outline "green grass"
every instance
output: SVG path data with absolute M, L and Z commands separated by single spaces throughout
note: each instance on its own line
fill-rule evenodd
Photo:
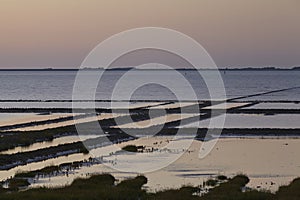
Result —
M 29 186 L 30 184 L 27 179 L 24 179 L 14 178 L 10 180 L 8 185 L 10 190 L 14 190 L 16 191 L 20 188 Z
M 279 199 L 283 199 L 296 200 L 300 199 L 300 178 L 296 178 L 298 179 L 293 180 L 291 184 L 287 186 L 281 186 L 277 192 L 276 195 L 278 198 Z
M 223 181 L 227 180 L 228 178 L 227 177 L 223 175 L 219 175 L 217 178 L 218 180 Z
M 130 152 L 134 152 L 134 153 L 138 152 L 138 150 L 137 146 L 133 145 L 128 145 L 124 147 L 123 146 L 122 150 Z
M 141 176 L 136 177 L 136 178 L 124 181 L 119 184 L 115 186 L 115 178 L 107 173 L 102 175 L 93 176 L 88 179 L 77 179 L 69 186 L 63 188 L 51 189 L 44 188 L 32 189 L 25 191 L 6 193 L 2 193 L 0 196 L 0 200 L 30 200 L 34 199 L 45 200 L 53 199 L 68 200 L 83 200 L 90 199 L 88 200 L 101 199 L 138 199 L 146 196 L 146 192 L 140 187 L 148 181 L 145 177 Z
M 272 194 L 265 192 L 250 191 L 248 192 L 242 192 L 242 188 L 249 182 L 249 178 L 243 175 L 239 175 L 229 180 L 226 182 L 222 183 L 218 186 L 210 190 L 210 192 L 199 199 L 210 200 L 216 200 L 214 199 L 223 200 L 230 200 L 234 199 L 241 200 L 247 200 L 266 199 L 270 199 L 274 196 Z
M 137 199 L 155 200 L 166 199 L 177 200 L 181 199 L 204 200 L 293 200 L 300 199 L 300 179 L 295 179 L 290 185 L 281 187 L 275 195 L 268 192 L 254 190 L 247 192 L 242 192 L 242 188 L 249 182 L 249 178 L 243 175 L 239 175 L 233 178 L 220 183 L 216 187 L 211 189 L 208 193 L 200 197 L 196 195 L 203 188 L 197 187 L 185 186 L 179 189 L 166 190 L 155 193 L 149 193 L 142 189 L 142 186 L 148 182 L 145 176 L 138 176 L 132 179 L 125 180 L 116 185 L 116 179 L 110 174 L 94 175 L 88 179 L 77 179 L 69 186 L 54 189 L 46 188 L 31 189 L 24 191 L 20 191 L 6 190 L 0 187 L 0 200 L 30 200 L 34 199 L 45 200 L 55 199 L 66 200 L 84 200 L 89 199 L 93 200 L 100 199 Z M 15 182 L 12 183 L 14 187 L 26 184 L 19 179 L 15 179 Z
M 135 153 L 139 152 L 143 152 L 144 148 L 143 146 L 128 145 L 124 147 L 123 146 L 122 150 Z
M 213 187 L 217 185 L 218 184 L 218 180 L 210 179 L 206 181 L 205 184 L 206 186 L 210 186 Z

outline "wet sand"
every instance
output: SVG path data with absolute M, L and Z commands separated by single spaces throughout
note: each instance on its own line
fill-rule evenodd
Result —
M 91 156 L 87 154 L 77 153 L 79 154 L 74 154 L 67 156 L 63 156 L 56 158 L 49 159 L 44 161 L 27 164 L 28 165 L 20 166 L 16 167 L 9 170 L 1 171 L 0 169 L 0 180 L 3 180 L 1 181 L 8 179 L 12 177 L 17 173 L 21 172 L 25 172 L 37 170 L 41 169 L 47 166 L 59 165 L 68 162 L 80 161 L 86 159 L 87 159 Z
M 186 153 L 175 162 L 163 169 L 146 175 L 149 179 L 148 187 L 155 189 L 165 187 L 179 187 L 183 184 L 199 185 L 203 179 L 207 178 L 206 174 L 223 174 L 231 177 L 238 174 L 245 174 L 249 176 L 250 180 L 249 187 L 254 188 L 258 186 L 263 189 L 267 189 L 275 192 L 279 186 L 288 184 L 295 178 L 300 176 L 300 160 L 297 159 L 300 148 L 300 139 L 234 139 L 220 139 L 208 156 L 200 160 L 198 157 L 199 151 L 203 142 L 199 141 L 194 141 L 189 149 L 188 153 Z M 164 139 L 152 138 L 150 139 L 142 139 L 126 142 L 129 144 L 152 146 L 156 142 L 160 143 L 162 141 L 167 142 L 169 138 Z
M 255 128 L 268 128 L 287 129 L 291 129 L 300 128 L 300 124 L 299 123 L 300 119 L 300 115 L 294 114 L 281 114 L 273 115 L 253 114 L 226 114 L 225 122 L 223 127 L 223 121 L 224 116 L 218 116 L 198 122 L 195 122 L 181 126 L 179 128 L 189 128 L 193 127 L 202 128 L 207 128 L 210 124 L 210 128 L 250 128 L 248 129 Z
M 33 151 L 41 149 L 46 148 L 57 146 L 63 144 L 68 144 L 81 141 L 85 139 L 85 138 L 88 139 L 99 137 L 99 135 L 92 135 L 82 136 L 72 135 L 70 136 L 65 136 L 57 138 L 56 138 L 51 141 L 38 142 L 31 145 L 27 147 L 16 147 L 12 149 L 10 149 L 6 151 L 1 151 L 0 154 L 14 154 L 18 153 L 25 152 Z
M 114 128 L 148 128 L 152 126 L 164 124 L 170 122 L 184 119 L 196 116 L 200 114 L 167 114 L 167 115 L 159 117 L 152 118 L 148 120 L 146 120 L 135 122 L 124 124 L 117 126 L 112 127 Z
M 178 188 L 184 185 L 199 185 L 211 177 L 218 175 L 224 175 L 232 177 L 238 174 L 245 174 L 249 176 L 250 182 L 247 186 L 253 188 L 266 189 L 275 192 L 279 186 L 288 184 L 295 178 L 300 176 L 300 160 L 296 159 L 300 148 L 300 139 L 240 139 L 235 138 L 231 139 L 220 139 L 209 155 L 202 159 L 198 157 L 199 151 L 203 142 L 199 141 L 193 141 L 189 149 L 169 149 L 171 153 L 185 152 L 180 158 L 166 167 L 156 171 L 143 174 L 149 179 L 146 188 L 151 191 L 155 191 L 170 188 Z M 108 166 L 102 164 L 87 167 L 83 167 L 67 177 L 66 176 L 52 177 L 50 181 L 46 179 L 40 179 L 30 187 L 34 187 L 44 185 L 54 187 L 58 185 L 70 184 L 75 177 L 85 177 L 92 174 L 99 173 L 111 173 L 118 178 L 122 179 L 135 176 L 139 173 L 121 172 L 110 168 L 107 166 L 115 167 L 117 165 L 122 166 L 126 166 L 128 162 L 133 162 L 137 166 L 141 166 L 146 162 L 142 153 L 133 155 L 119 153 L 113 154 L 113 147 L 106 147 L 101 150 L 99 148 L 97 153 L 102 152 L 104 161 Z M 176 140 L 172 141 L 172 137 L 154 137 L 150 138 L 142 138 L 120 144 L 120 147 L 130 144 L 146 146 L 148 148 L 155 148 L 164 149 L 167 144 L 171 141 L 179 144 L 190 139 Z M 163 151 L 163 156 L 167 156 L 166 151 Z M 152 163 L 146 163 L 148 165 Z
M 156 106 L 151 107 L 150 109 L 171 109 L 183 107 L 195 105 L 199 104 L 195 102 L 180 102 L 178 103 L 172 103 L 164 105 Z
M 299 111 L 300 107 L 300 104 L 298 103 L 284 103 L 280 102 L 274 103 L 269 102 L 267 103 L 261 103 L 254 105 L 248 108 L 253 109 L 288 109 L 286 110 L 294 109 L 298 109 Z
M 250 103 L 241 103 L 225 102 L 227 103 L 223 103 L 211 106 L 204 107 L 203 109 L 228 109 L 244 106 L 252 104 Z
M 3 126 L 13 125 L 16 124 L 27 123 L 37 121 L 42 121 L 46 120 L 59 119 L 59 118 L 73 116 L 73 113 L 61 113 L 45 114 L 41 115 L 34 113 L 0 113 L 0 127 Z
M 67 162 L 80 161 L 96 155 L 100 157 L 105 164 L 99 164 L 88 166 L 84 166 L 74 171 L 66 176 L 62 175 L 54 177 L 39 178 L 29 187 L 45 186 L 52 187 L 63 186 L 69 184 L 77 177 L 87 177 L 93 174 L 106 173 L 110 173 L 121 180 L 129 177 L 133 177 L 141 173 L 139 169 L 145 167 L 149 169 L 154 168 L 156 162 L 163 162 L 174 156 L 178 156 L 179 159 L 160 169 L 153 172 L 147 172 L 143 174 L 149 179 L 146 188 L 150 191 L 155 191 L 170 188 L 178 188 L 184 185 L 199 185 L 209 178 L 219 175 L 224 175 L 232 177 L 238 174 L 245 174 L 250 177 L 250 182 L 247 186 L 253 188 L 270 190 L 273 192 L 277 190 L 279 186 L 286 185 L 295 178 L 300 176 L 300 160 L 297 159 L 300 148 L 300 139 L 285 138 L 273 139 L 275 138 L 263 139 L 257 137 L 251 138 L 225 138 L 219 139 L 212 151 L 204 159 L 199 159 L 199 151 L 202 147 L 203 142 L 191 139 L 191 137 L 181 138 L 165 137 L 146 137 L 114 145 L 93 149 L 89 155 L 77 154 L 71 155 L 67 157 L 63 156 L 41 162 L 31 163 L 25 166 L 16 167 L 10 170 L 4 171 L 0 171 L 0 177 L 2 180 L 14 175 L 17 171 L 30 171 L 40 169 L 50 165 L 57 165 Z M 262 115 L 228 114 L 225 123 L 225 127 L 239 128 L 299 128 L 299 119 L 298 115 Z M 200 115 L 198 114 L 167 114 L 167 115 L 133 123 L 129 123 L 117 127 L 119 128 L 145 128 L 192 117 Z M 45 148 L 56 145 L 66 143 L 65 139 L 59 138 L 49 143 L 36 143 L 27 149 L 19 147 L 8 151 L 6 153 L 26 152 L 27 151 Z M 75 123 L 74 120 L 15 129 L 23 131 L 32 130 L 41 130 L 45 129 L 71 125 Z M 145 146 L 149 151 L 143 153 L 133 154 L 118 151 L 123 147 L 130 144 L 140 146 Z M 76 120 L 76 123 L 80 123 L 99 120 L 108 119 L 126 114 L 103 114 L 96 117 L 89 117 Z M 156 109 L 170 109 L 194 105 L 196 103 L 187 103 L 183 104 L 175 103 L 158 106 L 152 105 Z M 204 120 L 193 124 L 193 123 L 185 125 L 184 127 L 207 127 L 209 120 Z M 227 103 L 226 109 L 229 109 L 248 105 L 248 103 Z M 219 128 L 218 117 L 214 117 L 211 121 L 214 128 Z M 225 105 L 215 105 L 217 106 L 205 107 L 208 109 L 219 109 Z M 127 172 L 120 172 L 113 168 L 125 168 Z M 72 137 L 66 142 L 76 141 L 80 138 Z M 190 148 L 183 148 L 186 143 L 191 143 Z M 152 160 L 147 160 L 144 156 L 152 157 Z M 205 141 L 206 145 L 215 141 Z M 33 120 L 32 116 L 28 115 L 28 119 Z M 48 119 L 50 118 L 46 115 L 40 115 Z
M 10 131 L 32 131 L 43 130 L 52 128 L 56 128 L 76 124 L 95 121 L 101 120 L 114 118 L 115 117 L 124 116 L 127 114 L 119 114 L 113 113 L 115 114 L 106 113 L 105 114 L 101 114 L 101 115 L 89 117 L 72 120 L 65 121 L 56 123 L 52 123 L 43 125 L 41 125 L 26 127 L 22 128 L 10 129 Z

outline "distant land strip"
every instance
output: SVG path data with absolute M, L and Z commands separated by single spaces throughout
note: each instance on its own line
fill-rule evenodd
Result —
M 230 67 L 222 68 L 203 68 L 199 69 L 193 68 L 177 68 L 171 69 L 155 68 L 147 69 L 131 67 L 124 67 L 104 68 L 96 68 L 89 67 L 75 68 L 50 68 L 52 67 L 46 68 L 38 68 L 34 69 L 24 68 L 14 68 L 16 69 L 6 68 L 0 69 L 0 71 L 71 71 L 88 70 L 92 70 L 90 71 L 97 70 L 113 70 L 111 71 L 117 70 L 121 70 L 125 71 L 134 69 L 135 70 L 145 71 L 158 70 L 162 70 L 166 71 L 171 70 L 179 70 L 177 71 L 185 70 L 189 71 L 190 70 L 210 70 L 231 71 L 292 71 L 297 70 L 295 71 L 300 71 L 300 66 L 296 66 L 291 68 L 269 67 L 254 67 L 228 68 Z

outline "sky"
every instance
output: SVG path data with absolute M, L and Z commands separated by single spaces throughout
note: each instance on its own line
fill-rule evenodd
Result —
M 277 66 L 284 67 L 300 66 L 300 0 L 294 0 L 154 0 L 14 0 L 0 0 L 0 68 L 77 68 L 92 49 L 99 43 L 112 35 L 132 28 L 152 26 L 170 28 L 191 36 L 205 48 L 219 67 Z

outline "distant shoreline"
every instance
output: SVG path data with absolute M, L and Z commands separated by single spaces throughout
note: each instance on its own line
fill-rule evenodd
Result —
M 277 68 L 273 67 L 257 68 L 248 67 L 246 68 L 220 68 L 217 70 L 224 71 L 300 71 L 300 67 L 286 68 Z M 154 70 L 167 71 L 171 69 L 143 69 L 137 68 L 125 67 L 123 68 L 112 68 L 108 69 L 100 68 L 85 68 L 79 70 L 81 70 L 92 71 L 99 70 L 118 71 L 126 71 L 130 70 L 145 71 L 150 71 Z M 70 68 L 72 69 L 64 68 L 60 69 L 56 68 L 31 69 L 25 68 L 20 68 L 18 69 L 0 69 L 0 71 L 80 71 L 78 70 L 80 69 Z M 216 69 L 205 68 L 201 69 L 178 68 L 177 71 L 194 71 L 198 70 L 209 71 L 215 71 Z

